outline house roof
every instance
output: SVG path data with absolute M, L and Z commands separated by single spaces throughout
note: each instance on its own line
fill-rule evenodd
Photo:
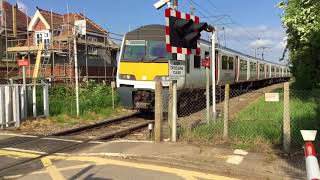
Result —
M 6 1 L 2 1 L 3 4 L 2 4 L 4 15 L 3 13 L 4 18 L 3 18 L 6 23 L 6 26 L 10 29 L 12 29 L 13 23 L 12 19 L 13 20 L 12 5 Z M 18 30 L 22 30 L 26 31 L 27 27 L 27 22 L 29 21 L 30 23 L 30 17 L 28 16 L 23 12 L 18 7 L 16 13 L 18 14 L 16 15 L 17 21 L 17 28 Z
M 74 13 L 60 14 L 58 13 L 45 10 L 38 7 L 36 8 L 43 17 L 48 24 L 49 26 L 53 26 L 54 29 L 59 27 L 64 24 L 68 24 L 68 23 L 73 25 L 75 21 L 80 20 L 86 20 L 86 27 L 87 31 L 95 33 L 104 34 L 108 32 L 105 30 L 99 25 L 87 17 L 80 13 Z M 51 16 L 52 13 L 52 18 Z
M 42 9 L 41 9 L 37 7 L 37 8 L 45 20 L 49 25 L 49 26 L 53 26 L 54 29 L 58 28 L 60 25 L 64 23 L 63 15 L 53 12 Z M 51 18 L 51 14 L 52 12 L 52 16 Z

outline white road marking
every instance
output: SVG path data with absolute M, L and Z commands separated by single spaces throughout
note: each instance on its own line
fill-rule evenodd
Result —
M 244 157 L 237 155 L 233 155 L 229 156 L 229 157 L 226 162 L 232 164 L 238 165 L 241 164 L 242 160 L 243 162 Z
M 68 142 L 76 142 L 81 143 L 85 141 L 76 140 L 66 139 L 56 138 L 48 137 L 44 137 L 46 138 L 42 138 L 40 139 L 49 140 L 63 141 Z
M 246 154 L 247 156 L 248 152 L 240 149 L 236 149 L 234 152 L 234 154 L 241 155 L 245 156 Z
M 7 133 L 0 133 L 0 135 L 6 136 L 10 136 L 23 137 L 29 137 L 36 138 L 39 136 L 27 135 L 21 134 Z
M 21 152 L 29 153 L 36 154 L 43 154 L 44 155 L 48 153 L 44 152 L 38 151 L 29 150 L 14 148 L 3 148 L 1 149 L 7 150 Z
M 146 141 L 132 140 L 113 140 L 115 141 L 110 141 L 105 143 L 105 144 L 120 143 L 124 142 L 133 143 L 153 143 L 153 141 Z
M 96 144 L 105 144 L 105 142 L 97 141 L 90 141 L 87 143 Z

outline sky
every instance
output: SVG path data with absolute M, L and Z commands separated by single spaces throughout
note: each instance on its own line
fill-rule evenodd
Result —
M 200 17 L 200 21 L 212 24 L 218 29 L 218 37 L 217 39 L 220 44 L 225 46 L 253 56 L 261 57 L 262 51 L 262 47 L 265 47 L 264 54 L 264 59 L 278 63 L 286 43 L 286 36 L 280 20 L 281 11 L 275 7 L 280 0 L 179 0 L 179 11 L 190 13 L 191 6 L 195 8 L 194 13 Z M 58 13 L 75 12 L 81 12 L 94 21 L 109 31 L 114 33 L 123 34 L 142 25 L 153 24 L 164 24 L 164 8 L 160 10 L 156 10 L 152 5 L 159 0 L 65 0 L 9 0 L 10 3 L 18 3 L 20 7 L 28 13 L 28 15 L 33 16 L 37 6 L 42 9 L 51 10 Z M 202 38 L 208 39 L 208 34 L 203 34 Z

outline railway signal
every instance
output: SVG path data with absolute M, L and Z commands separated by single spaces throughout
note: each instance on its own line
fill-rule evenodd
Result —
M 166 48 L 168 53 L 173 53 L 189 55 L 191 54 L 198 55 L 200 54 L 200 49 L 198 41 L 201 36 L 201 32 L 205 30 L 209 32 L 210 26 L 206 23 L 200 23 L 199 17 L 184 13 L 178 11 L 170 8 L 165 9 L 166 23 Z

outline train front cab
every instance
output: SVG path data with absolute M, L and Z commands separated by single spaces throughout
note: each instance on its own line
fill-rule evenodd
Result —
M 125 40 L 123 43 L 118 63 L 117 82 L 118 91 L 120 98 L 121 103 L 125 108 L 132 109 L 152 109 L 154 102 L 154 97 L 155 81 L 163 81 L 163 83 L 166 87 L 168 84 L 168 59 L 171 57 L 167 57 L 164 41 L 159 41 L 133 40 Z

